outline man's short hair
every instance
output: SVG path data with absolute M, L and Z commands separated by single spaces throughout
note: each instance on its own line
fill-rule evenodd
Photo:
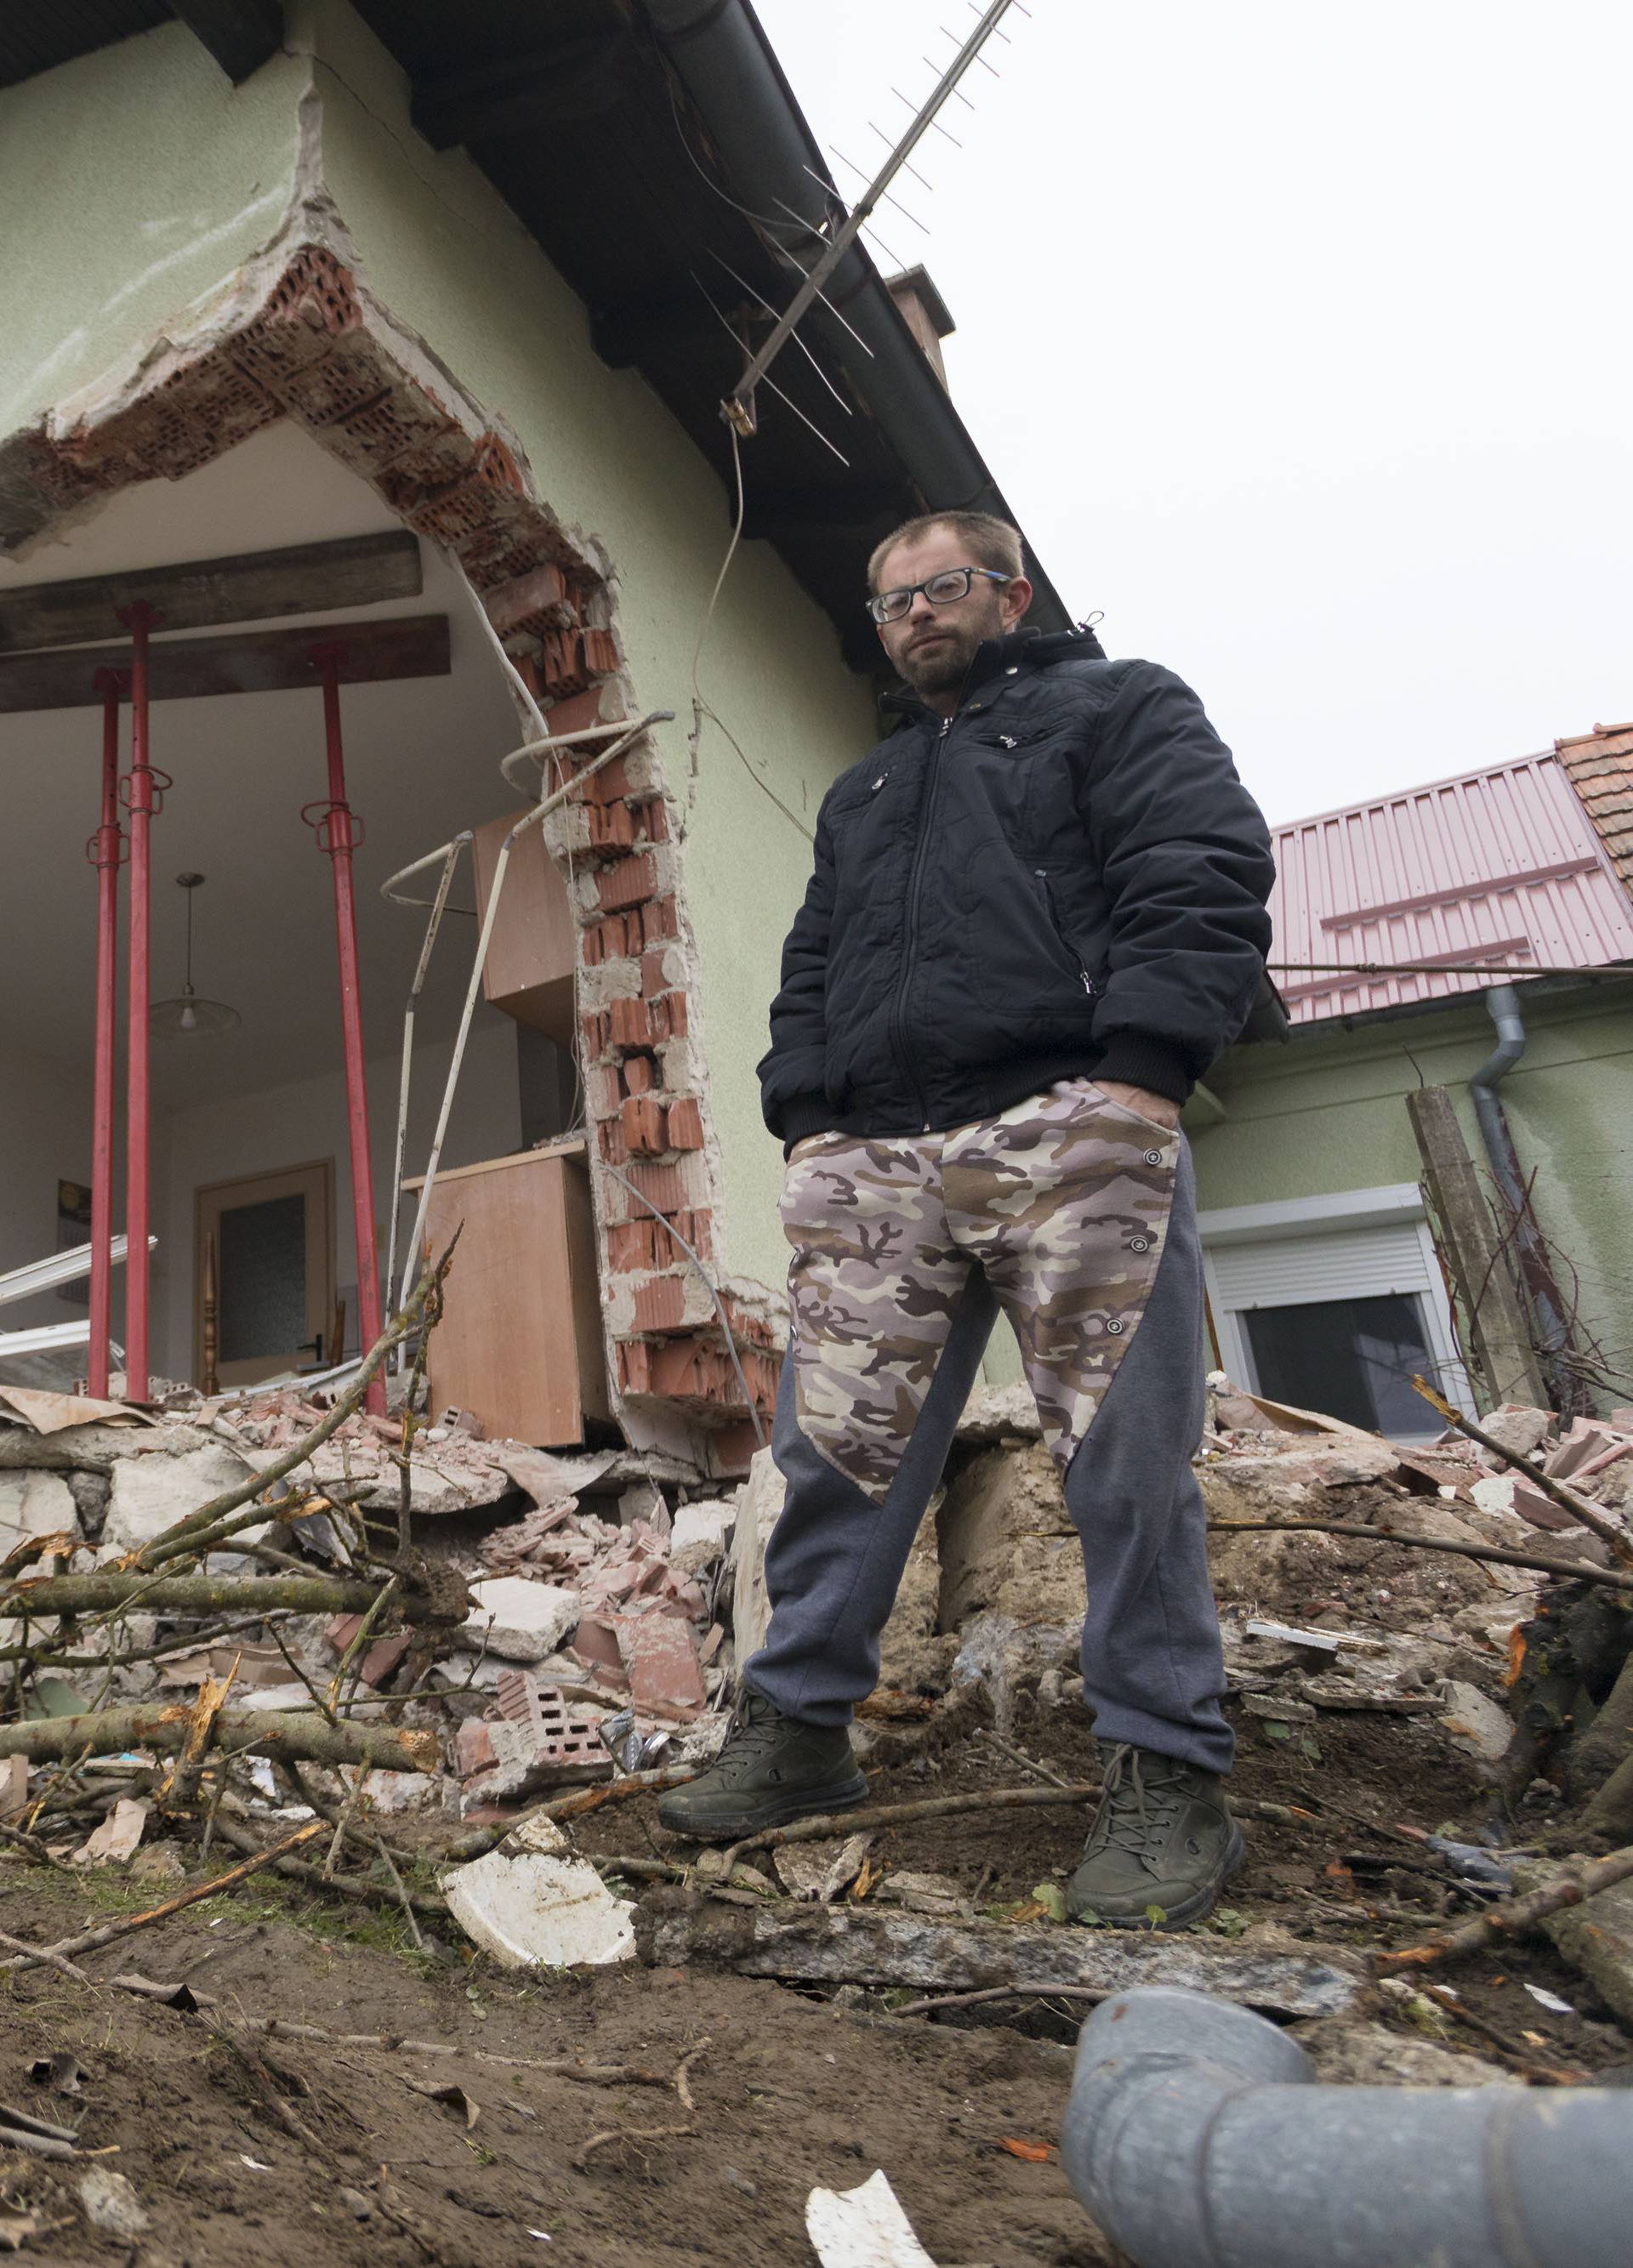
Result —
M 989 568 L 1013 577 L 1023 574 L 1023 541 L 1017 528 L 994 515 L 975 511 L 954 510 L 921 514 L 901 524 L 876 546 L 868 559 L 868 579 L 870 593 L 877 593 L 879 571 L 886 556 L 900 544 L 917 541 L 939 528 L 950 529 L 962 538 L 970 554 L 968 563 Z

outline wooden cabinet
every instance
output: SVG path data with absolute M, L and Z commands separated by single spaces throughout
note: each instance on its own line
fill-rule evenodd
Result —
M 570 1447 L 584 1441 L 586 1418 L 610 1418 L 591 1201 L 584 1143 L 575 1140 L 441 1173 L 433 1189 L 426 1229 L 431 1250 L 440 1254 L 458 1227 L 463 1229 L 446 1285 L 445 1314 L 432 1337 L 428 1368 L 432 1412 L 454 1405 L 477 1416 L 490 1438 L 507 1437 L 541 1447 Z M 404 1184 L 417 1197 L 421 1182 Z
M 484 995 L 491 1004 L 570 1049 L 574 1041 L 573 984 L 575 932 L 565 880 L 545 846 L 542 825 L 533 825 L 513 844 L 484 968 Z M 519 812 L 476 828 L 472 840 L 477 908 L 485 909 L 499 850 Z

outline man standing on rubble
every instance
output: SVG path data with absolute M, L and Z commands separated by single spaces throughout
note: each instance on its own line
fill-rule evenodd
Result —
M 765 1117 L 788 1155 L 782 1201 L 794 1322 L 772 1440 L 787 1496 L 765 1557 L 772 1619 L 718 1764 L 659 1802 L 663 1824 L 698 1839 L 731 1839 L 864 1797 L 846 1727 L 877 1678 L 880 1635 L 999 1311 L 1010 1318 L 1087 1565 L 1083 1688 L 1105 1760 L 1105 1793 L 1067 1898 L 1071 1915 L 1129 1927 L 1201 1919 L 1242 1859 L 1222 1781 L 1233 1759 L 1200 1492 L 1190 1465 L 1203 1415 L 1202 1282 L 1192 1167 L 1179 1106 L 1246 1019 L 1264 968 L 1273 869 L 1267 826 L 1192 691 L 1158 666 L 1105 659 L 1090 635 L 1021 632 L 1031 595 L 1017 531 L 987 514 L 952 512 L 909 521 L 870 560 L 868 611 L 905 686 L 893 731 L 830 790 L 817 820 L 813 878 L 787 941 L 761 1079 Z

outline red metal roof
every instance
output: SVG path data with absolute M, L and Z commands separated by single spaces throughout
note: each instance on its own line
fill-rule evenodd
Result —
M 1481 990 L 1501 979 L 1450 970 L 1372 978 L 1280 968 L 1278 962 L 1396 965 L 1427 961 L 1500 966 L 1519 977 L 1540 968 L 1588 968 L 1633 959 L 1633 905 L 1559 755 L 1550 752 L 1301 820 L 1274 830 L 1278 879 L 1270 906 L 1275 924 L 1271 970 L 1295 1024 Z

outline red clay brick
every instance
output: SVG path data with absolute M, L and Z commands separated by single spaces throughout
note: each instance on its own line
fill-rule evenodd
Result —
M 652 1095 L 645 1094 L 629 1098 L 622 1106 L 620 1116 L 624 1140 L 632 1154 L 660 1155 L 668 1145 L 665 1109 Z
M 624 1059 L 622 1068 L 624 1086 L 628 1094 L 639 1096 L 650 1091 L 656 1085 L 656 1071 L 653 1058 L 644 1055 L 632 1055 Z
M 685 1095 L 670 1103 L 668 1114 L 668 1132 L 669 1146 L 678 1150 L 698 1150 L 704 1146 L 704 1136 L 698 1104 L 694 1098 Z
M 616 1343 L 615 1351 L 622 1390 L 626 1393 L 648 1393 L 652 1391 L 651 1369 L 652 1349 L 642 1340 L 623 1340 Z
M 588 629 L 582 633 L 584 662 L 587 667 L 596 674 L 609 674 L 618 667 L 617 643 L 611 632 L 599 629 Z
M 624 1049 L 648 1049 L 654 1036 L 647 1003 L 639 998 L 618 998 L 610 1002 L 606 1020 L 610 1045 Z
M 534 615 L 560 605 L 566 594 L 565 579 L 558 567 L 545 563 L 489 593 L 483 601 L 491 625 L 501 637 Z
M 597 877 L 597 899 L 603 909 L 613 910 L 636 905 L 654 895 L 657 880 L 655 859 L 649 851 L 623 860 L 602 872 Z
M 630 792 L 625 759 L 621 756 L 610 760 L 599 770 L 585 777 L 581 793 L 585 802 L 601 805 L 617 803 L 626 798 Z M 593 757 L 595 744 L 586 744 L 586 762 Z
M 663 947 L 658 946 L 646 951 L 641 956 L 641 990 L 648 998 L 654 998 L 669 989 L 669 980 L 665 973 Z
M 584 692 L 558 699 L 547 712 L 546 721 L 552 737 L 562 737 L 606 721 L 616 721 L 617 699 L 605 688 L 593 688 Z M 603 710 L 603 701 L 611 703 L 611 710 Z
M 667 804 L 660 797 L 643 804 L 639 808 L 639 819 L 647 840 L 653 843 L 664 843 L 670 839 Z
M 674 1215 L 684 1207 L 687 1193 L 681 1176 L 674 1166 L 639 1160 L 632 1161 L 626 1176 L 634 1189 L 660 1214 Z M 614 1185 L 613 1199 L 627 1195 Z M 645 1206 L 635 1206 L 630 1218 L 645 1211 Z M 615 1211 L 620 1209 L 614 1202 Z
M 627 1155 L 625 1139 L 620 1118 L 610 1118 L 598 1123 L 596 1130 L 598 1146 L 601 1156 L 609 1163 L 622 1166 Z
M 648 944 L 676 938 L 679 934 L 676 902 L 672 895 L 647 902 L 639 909 L 643 939 Z
M 587 799 L 585 805 L 592 847 L 627 850 L 635 843 L 637 832 L 634 815 L 628 805 L 623 802 L 602 802 Z
M 648 1219 L 609 1226 L 607 1232 L 607 1250 L 609 1267 L 612 1272 L 625 1274 L 656 1269 L 664 1263 L 658 1251 L 658 1238 L 662 1234 L 665 1247 L 670 1242 L 666 1233 L 661 1233 L 659 1224 Z
M 635 1326 L 638 1330 L 655 1332 L 680 1328 L 684 1319 L 685 1289 L 683 1278 L 673 1275 L 654 1275 L 650 1281 L 636 1287 L 634 1308 Z

